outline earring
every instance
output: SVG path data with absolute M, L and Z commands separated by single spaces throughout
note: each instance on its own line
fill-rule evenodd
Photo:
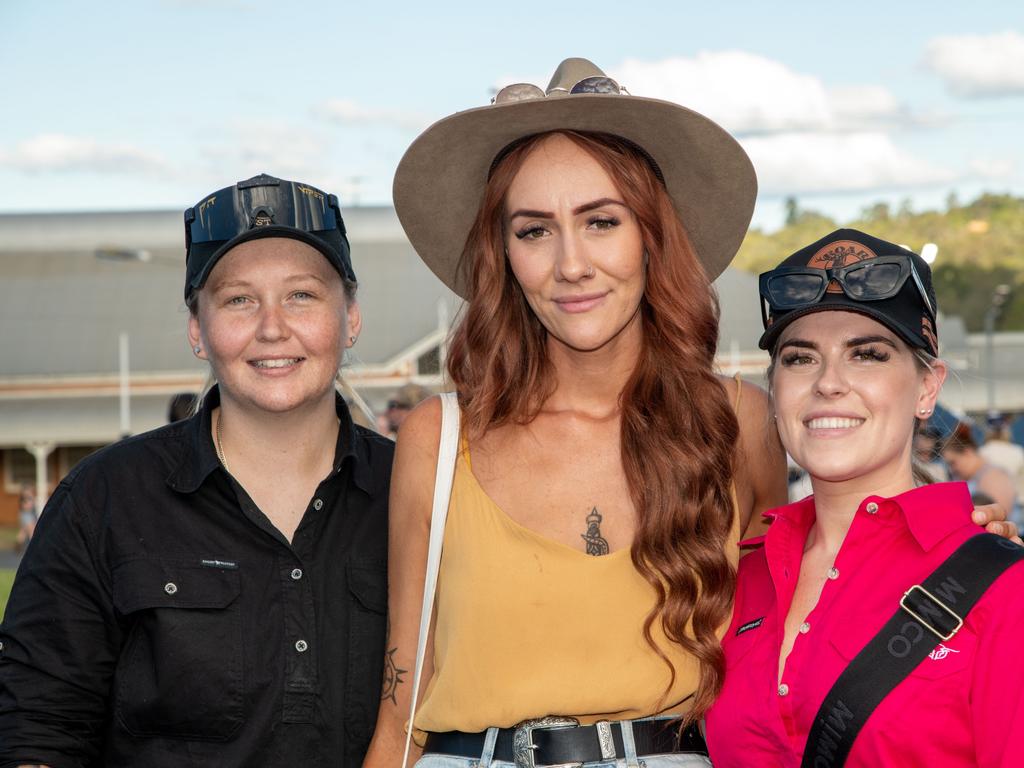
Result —
M 196 356 L 198 356 L 202 351 L 202 350 L 201 346 L 197 344 L 193 347 L 193 351 Z
M 350 345 L 354 345 L 357 339 L 357 337 L 353 335 L 349 337 Z
M 932 411 L 932 409 L 921 408 L 918 413 L 922 416 L 927 416 L 931 415 Z

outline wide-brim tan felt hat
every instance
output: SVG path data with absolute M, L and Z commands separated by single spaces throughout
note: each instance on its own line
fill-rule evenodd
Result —
M 673 203 L 711 280 L 718 277 L 736 254 L 751 220 L 757 189 L 756 174 L 747 155 L 735 139 L 709 118 L 673 102 L 616 93 L 568 93 L 573 86 L 586 78 L 607 76 L 587 59 L 571 58 L 560 63 L 543 97 L 494 104 L 460 112 L 436 122 L 415 140 L 399 163 L 392 191 L 397 214 L 411 243 L 424 262 L 455 294 L 467 296 L 466 276 L 458 269 L 460 256 L 478 210 L 494 159 L 510 144 L 529 136 L 559 129 L 614 134 L 642 148 L 658 166 Z

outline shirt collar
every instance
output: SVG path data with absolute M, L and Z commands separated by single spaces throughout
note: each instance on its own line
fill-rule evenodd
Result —
M 865 498 L 858 507 L 857 515 L 875 515 L 879 520 L 892 522 L 902 518 L 916 541 L 924 551 L 929 551 L 953 531 L 969 522 L 973 505 L 967 485 L 960 481 L 925 485 L 890 498 L 872 495 Z M 813 523 L 815 515 L 813 495 L 804 499 L 766 512 L 765 516 L 772 520 L 771 530 L 777 535 L 784 527 L 788 533 L 806 534 Z M 748 546 L 759 543 L 759 538 L 741 542 L 739 546 Z M 877 505 L 874 512 L 868 512 L 872 504 Z
M 200 411 L 183 425 L 185 439 L 183 453 L 179 462 L 167 478 L 168 486 L 179 492 L 192 493 L 200 487 L 208 475 L 221 467 L 212 438 L 212 411 L 220 405 L 219 388 L 215 385 L 204 398 Z M 342 471 L 347 459 L 351 458 L 353 462 L 352 479 L 361 490 L 370 493 L 372 488 L 372 475 L 366 439 L 359 433 L 352 419 L 347 406 L 340 393 L 336 393 L 335 403 L 339 424 L 332 471 L 332 477 Z
M 948 482 L 922 486 L 888 500 L 900 509 L 914 538 L 925 551 L 929 551 L 956 529 L 972 522 L 970 516 L 973 509 L 973 504 L 966 482 Z

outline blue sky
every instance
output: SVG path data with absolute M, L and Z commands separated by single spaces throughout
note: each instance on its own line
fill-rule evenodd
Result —
M 255 0 L 135 0 L 131 3 L 4 0 L 0 5 L 0 71 L 5 74 L 0 113 L 0 212 L 187 207 L 209 191 L 262 171 L 313 183 L 339 194 L 344 204 L 389 203 L 392 174 L 403 151 L 424 126 L 456 110 L 484 105 L 495 85 L 523 79 L 544 85 L 560 59 L 573 55 L 591 58 L 637 95 L 670 98 L 705 113 L 739 137 L 754 161 L 761 182 L 755 224 L 772 229 L 781 222 L 782 200 L 788 195 L 843 220 L 874 200 L 910 201 L 915 208 L 939 207 L 951 191 L 966 200 L 982 190 L 1024 192 L 1024 2 L 862 2 L 857 4 L 730 2 L 573 3 L 322 3 Z

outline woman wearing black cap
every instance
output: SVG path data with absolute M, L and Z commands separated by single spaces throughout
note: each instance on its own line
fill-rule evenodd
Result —
M 948 368 L 937 356 L 936 305 L 929 267 L 916 253 L 854 230 L 840 230 L 799 251 L 760 279 L 766 329 L 760 344 L 773 355 L 769 376 L 779 433 L 787 450 L 811 477 L 814 496 L 770 512 L 773 522 L 758 549 L 740 562 L 734 619 L 722 642 L 728 670 L 722 692 L 707 718 L 707 737 L 714 766 L 1008 766 L 1021 764 L 1013 735 L 1024 722 L 1024 668 L 1001 657 L 1024 642 L 1024 613 L 1015 607 L 1024 586 L 1024 549 L 987 535 L 971 521 L 971 494 L 962 482 L 916 486 L 911 452 L 916 424 L 932 413 Z
M 16 581 L 0 636 L 0 764 L 203 766 L 362 765 L 379 697 L 385 629 L 387 492 L 393 448 L 391 441 L 353 424 L 334 384 L 344 351 L 355 343 L 360 327 L 355 278 L 337 199 L 309 186 L 262 175 L 211 194 L 186 213 L 188 335 L 196 356 L 209 362 L 216 383 L 193 418 L 116 444 L 80 463 L 54 492 Z

